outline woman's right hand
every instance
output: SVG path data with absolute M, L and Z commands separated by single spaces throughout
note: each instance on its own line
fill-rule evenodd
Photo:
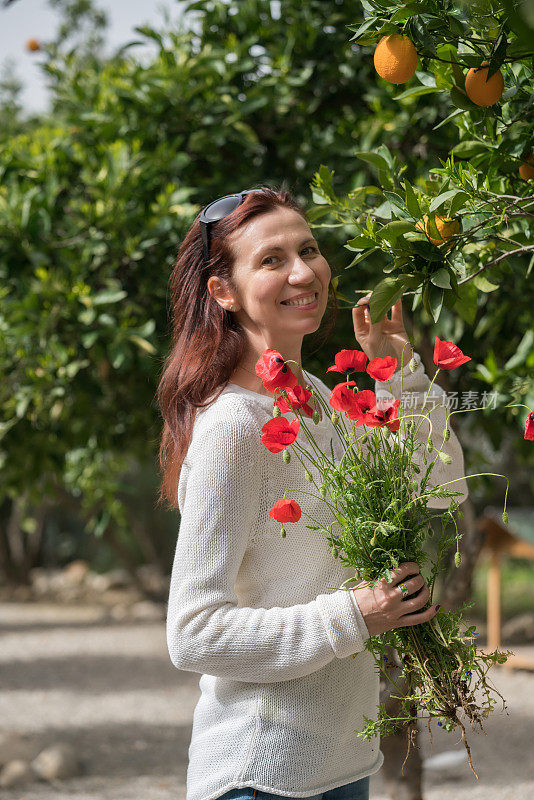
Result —
M 383 579 L 379 581 L 374 589 L 369 588 L 366 581 L 359 584 L 353 589 L 357 603 L 371 637 L 396 628 L 420 624 L 433 618 L 436 614 L 439 607 L 434 605 L 423 611 L 419 611 L 429 599 L 430 591 L 423 577 L 420 573 L 419 565 L 414 562 L 403 562 L 393 573 L 394 577 L 391 582 L 387 582 Z M 403 599 L 399 583 L 405 583 L 411 596 L 418 591 L 417 597 Z

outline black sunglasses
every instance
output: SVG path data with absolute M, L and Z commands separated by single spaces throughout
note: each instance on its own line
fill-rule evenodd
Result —
M 251 189 L 228 195 L 219 198 L 213 201 L 202 210 L 200 217 L 201 234 L 203 243 L 203 252 L 205 264 L 209 261 L 210 242 L 209 225 L 222 219 L 234 211 L 245 199 L 246 195 L 255 191 L 261 191 L 261 189 Z

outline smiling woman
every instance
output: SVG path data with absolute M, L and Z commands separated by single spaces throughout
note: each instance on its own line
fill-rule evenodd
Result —
M 173 345 L 157 392 L 165 424 L 160 453 L 165 472 L 163 489 L 181 517 L 170 582 L 166 625 L 168 652 L 175 668 L 200 673 L 201 696 L 195 708 L 188 763 L 186 800 L 253 800 L 258 797 L 321 797 L 327 791 L 329 800 L 369 800 L 369 776 L 379 769 L 384 759 L 377 742 L 364 742 L 353 733 L 360 720 L 375 713 L 380 684 L 365 642 L 370 635 L 353 592 L 334 591 L 332 587 L 345 584 L 350 575 L 332 556 L 324 538 L 296 522 L 289 541 L 278 536 L 268 512 L 289 487 L 310 497 L 310 483 L 297 461 L 287 464 L 265 448 L 261 439 L 263 425 L 273 418 L 273 397 L 258 371 L 259 356 L 268 351 L 282 373 L 289 360 L 293 379 L 323 395 L 317 400 L 324 405 L 330 390 L 319 378 L 301 367 L 302 338 L 317 331 L 330 301 L 337 311 L 330 269 L 306 221 L 304 213 L 287 192 L 263 188 L 218 199 L 204 209 L 181 245 L 171 280 Z M 311 497 L 311 512 L 324 515 L 324 525 L 333 524 L 331 510 Z M 316 429 L 328 451 L 330 431 L 327 418 Z
M 301 214 L 290 208 L 279 207 L 251 219 L 227 236 L 227 241 L 234 255 L 231 284 L 216 276 L 210 276 L 207 286 L 211 294 L 222 307 L 230 309 L 247 333 L 247 349 L 231 376 L 232 381 L 240 386 L 245 378 L 243 373 L 248 372 L 246 387 L 263 392 L 262 380 L 254 372 L 254 366 L 262 352 L 271 347 L 296 363 L 292 368 L 299 379 L 303 379 L 301 364 L 301 348 L 304 335 L 316 331 L 326 309 L 331 272 L 329 265 L 316 246 L 308 225 Z M 259 248 L 256 242 L 263 242 Z
M 173 341 L 158 387 L 158 400 L 164 422 L 160 446 L 160 463 L 163 475 L 159 502 L 166 500 L 176 510 L 176 490 L 181 467 L 191 440 L 196 412 L 215 400 L 229 383 L 263 395 L 267 394 L 253 366 L 268 347 L 275 349 L 294 362 L 291 367 L 296 376 L 302 381 L 301 349 L 304 336 L 317 332 L 326 316 L 323 341 L 334 326 L 337 314 L 337 304 L 331 281 L 331 270 L 306 220 L 305 212 L 287 191 L 261 187 L 213 202 L 200 213 L 181 244 L 170 280 Z M 315 300 L 306 302 L 312 294 Z

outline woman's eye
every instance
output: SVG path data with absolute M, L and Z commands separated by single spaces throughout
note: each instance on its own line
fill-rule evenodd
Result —
M 318 252 L 317 248 L 313 246 L 309 246 L 309 247 L 304 248 L 302 252 L 303 252 L 306 250 L 310 250 Z M 273 256 L 269 257 L 266 257 L 263 262 L 264 264 L 271 258 L 276 258 Z

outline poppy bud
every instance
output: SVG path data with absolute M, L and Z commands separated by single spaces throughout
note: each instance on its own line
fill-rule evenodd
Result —
M 387 427 L 383 429 L 383 434 L 386 439 L 390 438 L 391 432 Z
M 339 421 L 339 416 L 335 410 L 334 410 L 332 414 L 331 415 L 331 420 L 333 425 L 336 425 Z
M 429 437 L 427 441 L 427 443 L 426 448 L 429 453 L 432 452 L 433 448 L 433 443 L 431 438 Z
M 281 412 L 282 413 L 278 405 L 275 405 L 273 409 L 273 413 L 272 416 L 275 417 L 281 416 Z
M 362 443 L 366 442 L 368 439 L 368 433 L 364 433 L 360 440 Z
M 508 524 L 508 515 L 506 511 L 504 511 L 502 515 L 503 522 L 506 524 Z
M 377 542 L 376 535 L 374 535 L 371 540 L 370 542 L 371 546 L 376 546 Z
M 318 424 L 320 420 L 319 413 L 317 410 L 314 410 L 312 417 L 314 424 L 316 425 Z
M 450 429 L 446 426 L 443 433 L 445 441 L 448 441 L 450 437 Z
M 443 452 L 439 452 L 439 456 L 442 461 L 447 464 L 451 464 L 452 462 L 452 458 L 448 454 Z
M 335 547 L 332 548 L 332 553 L 334 557 L 334 558 L 338 558 L 338 549 Z
M 319 489 L 322 498 L 323 496 L 323 499 L 326 495 L 326 487 L 323 485 L 321 485 L 320 490 Z
M 417 369 L 417 365 L 414 358 L 412 358 L 409 363 L 409 368 L 412 373 Z
M 455 559 L 454 557 L 455 565 L 457 568 L 460 567 L 462 560 L 461 554 L 457 551 L 455 554 Z
M 286 532 L 284 528 L 282 526 L 281 531 L 281 537 L 284 538 L 286 537 Z
M 313 482 L 313 477 L 307 468 L 305 468 L 305 477 L 308 482 Z
M 290 461 L 291 457 L 289 452 L 286 448 L 283 450 L 282 457 L 283 459 L 286 464 L 290 463 Z

